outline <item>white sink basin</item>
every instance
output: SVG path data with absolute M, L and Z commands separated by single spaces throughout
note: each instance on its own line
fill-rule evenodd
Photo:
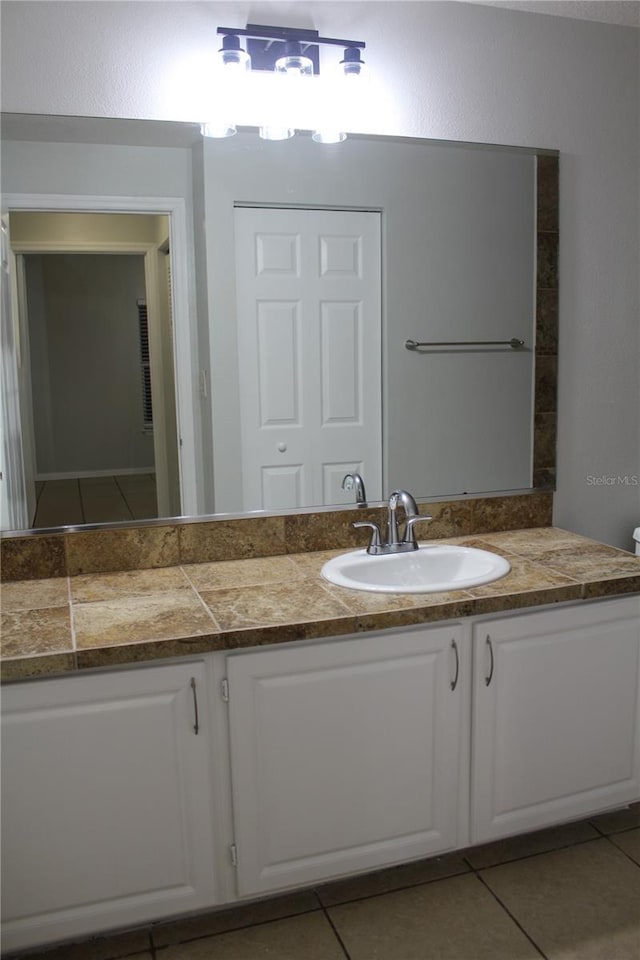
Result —
M 421 593 L 456 590 L 486 584 L 505 576 L 511 569 L 510 562 L 494 553 L 474 548 L 448 545 L 421 544 L 418 550 L 406 553 L 377 556 L 370 556 L 364 549 L 332 558 L 322 568 L 322 577 L 334 584 L 352 589 L 387 593 Z

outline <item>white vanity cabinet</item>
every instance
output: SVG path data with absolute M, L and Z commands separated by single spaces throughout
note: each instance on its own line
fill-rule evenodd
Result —
M 72 937 L 210 906 L 215 901 L 211 767 L 205 663 L 196 661 L 17 684 L 2 689 L 3 947 L 9 950 Z
M 546 826 L 637 800 L 640 796 L 640 717 L 639 713 L 640 597 L 631 597 L 496 619 L 475 625 L 472 754 L 471 841 L 477 843 Z
M 2 698 L 3 947 L 9 951 L 129 926 L 399 863 L 593 814 L 640 799 L 640 597 L 633 596 L 493 617 L 211 654 L 170 663 L 88 673 L 4 686 Z
M 465 704 L 469 697 L 469 650 L 459 624 L 295 647 L 270 649 L 227 656 L 234 833 L 239 895 L 247 896 L 369 869 L 450 849 L 458 844 L 460 762 Z

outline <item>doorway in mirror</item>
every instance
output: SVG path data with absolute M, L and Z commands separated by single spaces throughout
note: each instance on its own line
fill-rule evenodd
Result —
M 44 212 L 11 212 L 11 242 L 15 272 L 15 307 L 21 348 L 18 368 L 21 425 L 27 508 L 24 525 L 37 527 L 150 518 L 180 513 L 180 484 L 175 396 L 168 216 L 152 215 Z

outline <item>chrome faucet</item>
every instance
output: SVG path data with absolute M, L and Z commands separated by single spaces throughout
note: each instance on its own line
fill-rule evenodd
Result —
M 416 523 L 432 519 L 431 515 L 419 515 L 417 505 L 412 495 L 405 490 L 394 490 L 390 496 L 388 502 L 387 535 L 387 541 L 383 542 L 378 524 L 371 522 L 356 522 L 352 525 L 357 528 L 367 527 L 372 530 L 371 539 L 366 551 L 371 555 L 385 555 L 413 551 L 418 549 L 414 528 Z M 398 533 L 397 508 L 400 501 L 404 509 L 405 519 L 405 525 L 402 539 Z
M 397 508 L 399 500 L 402 503 L 405 515 L 408 524 L 409 517 L 418 517 L 418 509 L 415 500 L 411 494 L 404 490 L 394 490 L 389 498 L 388 505 L 388 518 L 387 523 L 389 544 L 395 544 L 403 542 L 399 540 L 397 521 Z M 405 526 L 405 541 L 407 532 L 409 533 L 409 537 L 415 542 L 415 536 L 411 526 Z
M 356 473 L 347 473 L 343 479 L 342 484 L 342 489 L 347 490 L 355 489 L 356 493 L 356 503 L 358 507 L 367 507 L 367 504 L 365 488 L 363 480 L 360 474 Z

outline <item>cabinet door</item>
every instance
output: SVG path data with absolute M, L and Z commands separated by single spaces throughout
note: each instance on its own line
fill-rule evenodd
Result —
M 376 635 L 321 645 L 258 652 L 228 657 L 229 698 L 233 801 L 239 894 L 246 895 L 309 882 L 427 855 L 456 846 L 459 747 L 462 703 L 460 676 L 464 668 L 459 627 L 441 627 L 388 636 Z
M 7 950 L 139 922 L 208 905 L 214 901 L 210 759 L 206 719 L 204 664 L 198 662 L 26 683 L 6 688 L 3 693 L 2 748 L 2 803 L 3 945 Z M 192 677 L 199 693 L 200 727 L 196 736 Z
M 632 598 L 500 619 L 476 626 L 474 641 L 474 711 L 472 794 L 472 841 L 478 842 L 514 834 L 630 802 L 640 796 L 640 721 L 638 710 L 640 626 L 640 598 Z

